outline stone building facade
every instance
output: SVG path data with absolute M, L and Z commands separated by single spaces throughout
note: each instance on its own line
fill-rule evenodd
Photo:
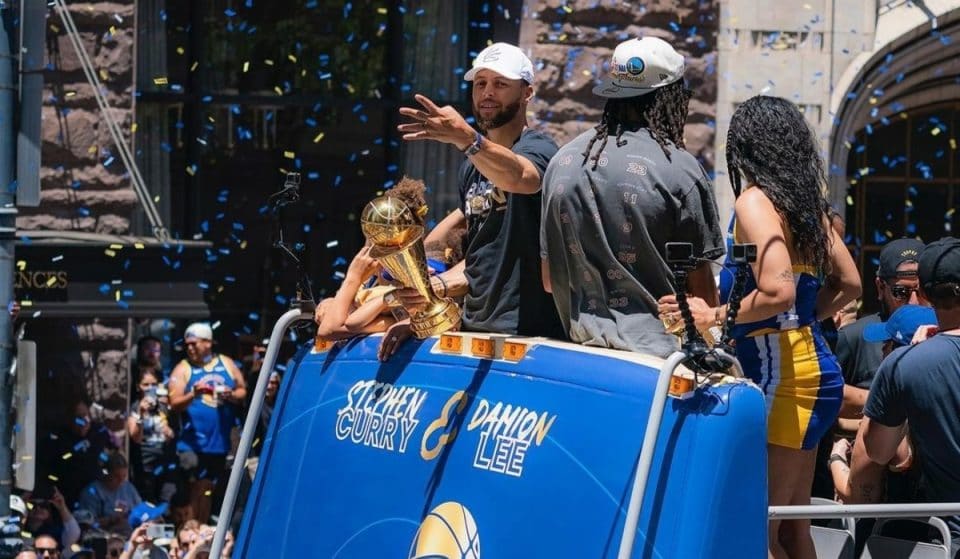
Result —
M 41 242 L 56 242 L 60 235 L 74 243 L 77 232 L 89 234 L 85 239 L 102 244 L 130 245 L 131 225 L 139 206 L 127 172 L 118 154 L 77 53 L 55 8 L 49 9 L 47 22 L 45 87 L 41 123 L 42 143 L 41 199 L 39 207 L 19 207 L 17 226 L 21 240 L 16 250 L 25 254 Z M 67 317 L 35 310 L 33 305 L 25 304 L 21 314 L 27 338 L 38 341 L 38 381 L 39 397 L 38 422 L 41 432 L 62 421 L 72 421 L 68 405 L 83 393 L 97 403 L 94 414 L 105 421 L 110 429 L 120 432 L 128 404 L 130 347 L 134 343 L 135 325 L 130 319 L 91 316 Z M 135 0 L 118 0 L 111 2 L 72 2 L 67 5 L 103 87 L 103 92 L 115 118 L 129 141 L 134 129 L 133 105 Z M 82 262 L 71 262 L 70 249 L 66 248 L 58 261 L 83 266 Z
M 138 204 L 126 170 L 116 150 L 93 93 L 93 87 L 88 83 L 75 50 L 55 10 L 50 10 L 47 28 L 47 66 L 42 123 L 42 141 L 41 206 L 37 208 L 21 208 L 17 223 L 19 229 L 78 231 L 114 234 L 131 234 L 131 218 Z M 120 0 L 108 3 L 69 3 L 68 7 L 80 32 L 83 44 L 98 73 L 114 117 L 128 138 L 133 128 L 134 30 L 134 0 Z
M 597 79 L 604 74 L 615 46 L 628 38 L 646 36 L 659 37 L 672 44 L 686 59 L 685 79 L 693 92 L 685 135 L 687 149 L 698 157 L 708 171 L 714 168 L 715 105 L 717 96 L 717 54 L 718 2 L 702 0 L 670 0 L 647 2 L 599 2 L 588 0 L 562 1 L 526 1 L 519 41 L 521 46 L 528 50 L 537 70 L 537 98 L 530 108 L 533 115 L 562 145 L 596 124 L 602 113 L 604 100 L 591 93 Z

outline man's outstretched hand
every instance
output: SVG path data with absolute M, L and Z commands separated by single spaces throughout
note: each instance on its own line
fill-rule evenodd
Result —
M 432 140 L 452 144 L 462 151 L 474 141 L 476 132 L 453 106 L 438 107 L 433 101 L 421 94 L 416 94 L 414 98 L 425 110 L 407 107 L 399 108 L 400 114 L 415 121 L 398 125 L 397 130 L 403 134 L 402 138 L 407 141 L 426 140 Z

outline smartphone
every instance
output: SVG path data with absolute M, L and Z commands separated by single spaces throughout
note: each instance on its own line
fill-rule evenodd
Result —
M 147 526 L 147 538 L 151 540 L 162 539 L 171 539 L 175 537 L 174 526 L 171 524 L 151 524 Z

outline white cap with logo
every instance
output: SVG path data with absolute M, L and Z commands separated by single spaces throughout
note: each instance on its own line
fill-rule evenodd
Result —
M 664 40 L 654 37 L 645 37 L 641 39 L 631 39 L 619 44 L 614 51 L 610 64 L 609 74 L 601 80 L 600 84 L 593 89 L 594 94 L 608 98 L 624 98 L 640 96 L 682 79 L 685 66 L 683 56 Z
M 207 340 L 212 340 L 213 336 L 212 329 L 210 325 L 206 323 L 197 322 L 189 325 L 185 331 L 184 336 L 185 340 L 192 337 Z
M 489 69 L 511 80 L 521 79 L 532 85 L 534 81 L 534 74 L 533 65 L 529 58 L 517 47 L 507 43 L 499 42 L 489 46 L 480 52 L 474 61 L 473 66 L 464 76 L 464 80 L 472 81 L 479 70 L 484 69 Z

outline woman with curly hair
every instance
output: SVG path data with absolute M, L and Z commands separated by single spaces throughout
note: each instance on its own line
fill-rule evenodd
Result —
M 830 222 L 830 209 L 824 194 L 824 167 L 814 135 L 796 106 L 781 97 L 756 96 L 741 104 L 731 119 L 727 143 L 728 172 L 736 197 L 731 241 L 756 244 L 758 257 L 752 264 L 734 332 L 737 354 L 746 375 L 764 391 L 768 412 L 769 505 L 809 505 L 817 442 L 837 417 L 842 400 L 843 380 L 838 362 L 820 332 L 819 321 L 831 316 L 861 294 L 859 275 L 850 254 Z M 813 558 L 815 554 L 808 520 L 772 520 L 769 524 L 770 557 Z M 689 302 L 698 327 L 703 330 L 726 318 L 726 305 L 712 307 L 693 297 Z M 660 313 L 674 313 L 679 310 L 673 295 L 660 300 Z M 721 301 L 727 300 L 732 272 L 721 274 Z

